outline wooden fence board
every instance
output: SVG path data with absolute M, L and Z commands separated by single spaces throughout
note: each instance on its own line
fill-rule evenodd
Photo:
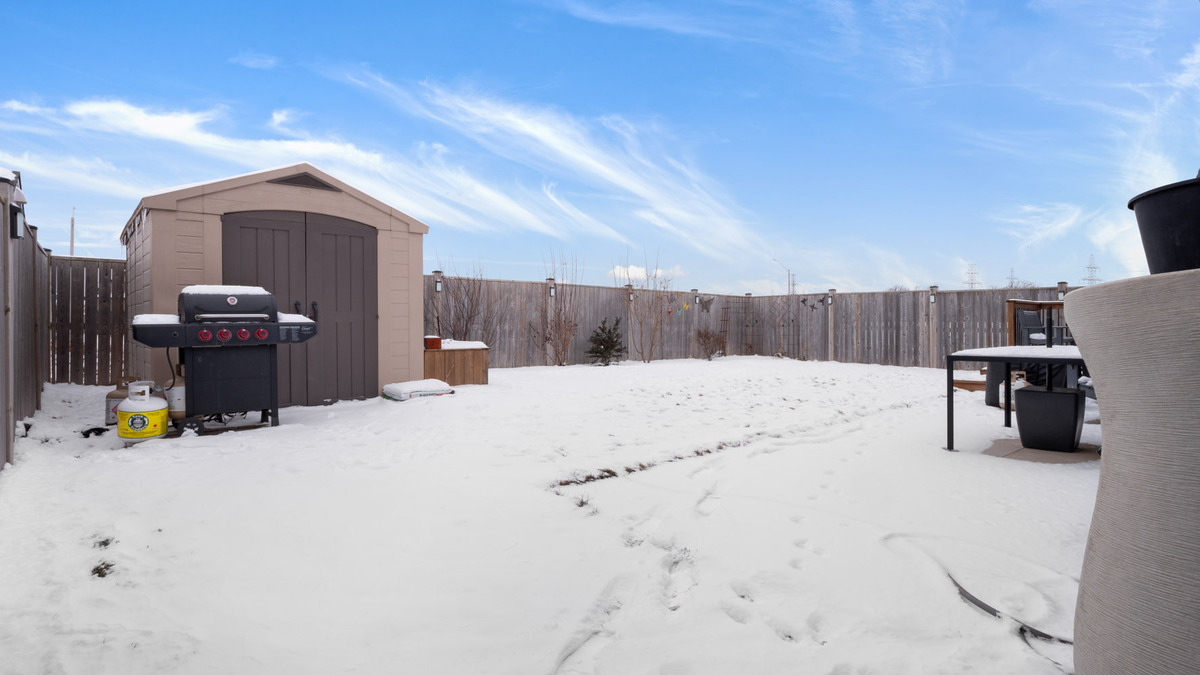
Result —
M 82 349 L 79 356 L 82 361 L 82 367 L 84 384 L 95 386 L 99 360 L 97 352 L 98 342 L 98 334 L 104 325 L 98 315 L 98 279 L 100 275 L 100 270 L 93 267 L 84 265 L 80 270 L 83 276 L 84 282 L 83 323 L 91 329 L 83 336 Z
M 126 378 L 126 369 L 127 347 L 132 337 L 127 314 L 126 290 L 127 270 L 123 261 L 116 261 L 123 264 L 110 263 L 109 268 L 111 272 L 111 291 L 113 299 L 109 302 L 110 310 L 109 326 L 110 356 L 109 381 L 116 385 Z
M 85 332 L 84 315 L 83 310 L 84 304 L 85 278 L 83 261 L 72 260 L 68 263 L 70 270 L 70 331 L 67 355 L 72 383 L 84 384 L 83 351 Z
M 112 275 L 108 269 L 97 270 L 97 299 L 95 304 L 96 342 L 96 371 L 95 376 L 98 381 L 113 381 L 111 345 L 112 329 Z

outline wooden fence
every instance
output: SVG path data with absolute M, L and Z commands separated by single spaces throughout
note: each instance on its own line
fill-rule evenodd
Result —
M 660 292 L 664 314 L 656 359 L 701 357 L 696 335 L 701 327 L 721 333 L 729 355 L 775 355 L 806 360 L 830 360 L 855 363 L 942 368 L 947 354 L 961 349 L 1007 345 L 1005 299 L 1058 300 L 1059 287 L 1014 289 L 892 291 L 868 293 L 828 293 L 762 297 L 715 295 L 683 291 Z M 620 319 L 626 345 L 630 345 L 630 315 L 634 305 L 628 288 L 569 286 L 561 283 L 482 280 L 481 302 L 474 325 L 458 339 L 482 340 L 489 345 L 491 367 L 511 367 L 550 364 L 549 353 L 538 332 L 555 302 L 574 302 L 579 308 L 579 329 L 569 348 L 569 364 L 587 363 L 588 337 L 603 319 Z M 456 284 L 471 283 L 470 278 L 425 276 L 425 333 L 449 337 L 446 326 L 463 327 L 452 315 L 463 310 L 453 300 Z
M 4 239 L 0 283 L 5 310 L 1 333 L 4 345 L 0 357 L 0 376 L 5 384 L 0 387 L 0 407 L 4 412 L 4 429 L 0 434 L 0 467 L 13 461 L 12 448 L 16 423 L 34 414 L 41 406 L 42 385 L 48 377 L 48 354 L 46 350 L 49 320 L 49 250 L 42 248 L 37 240 L 37 228 L 26 225 L 21 239 L 9 238 L 9 224 L 6 216 L 1 235 Z
M 51 299 L 49 382 L 94 385 L 114 385 L 122 376 L 127 344 L 128 325 L 125 298 L 125 282 L 126 266 L 124 260 L 70 257 L 53 257 L 50 266 L 50 295 Z
M 460 339 L 481 340 L 489 345 L 489 367 L 544 366 L 553 362 L 544 336 L 547 320 L 554 315 L 555 303 L 574 303 L 578 308 L 578 329 L 568 348 L 568 364 L 587 363 L 588 335 L 604 320 L 620 319 L 626 344 L 630 346 L 631 314 L 647 294 L 659 299 L 662 314 L 655 359 L 700 358 L 697 332 L 703 328 L 720 333 L 729 355 L 776 355 L 797 359 L 940 368 L 953 350 L 1007 344 L 1005 299 L 1055 300 L 1063 288 L 997 289 L 940 292 L 933 290 L 862 293 L 829 293 L 760 297 L 705 294 L 691 291 L 634 291 L 626 287 L 600 287 L 555 283 L 425 276 L 425 333 L 452 337 L 446 329 L 457 324 Z M 27 238 L 9 241 L 2 276 L 13 308 L 5 327 L 12 342 L 0 374 L 14 382 L 12 390 L 0 392 L 11 422 L 29 416 L 40 407 L 41 384 L 48 381 L 95 385 L 113 385 L 121 379 L 127 347 L 128 322 L 125 299 L 125 262 L 121 260 L 53 257 L 36 242 L 36 228 L 29 227 Z M 461 322 L 463 309 L 452 296 L 474 280 L 481 294 L 472 321 Z M 11 462 L 11 423 L 1 457 Z

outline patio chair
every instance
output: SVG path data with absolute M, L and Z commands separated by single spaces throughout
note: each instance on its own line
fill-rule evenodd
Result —
M 1018 345 L 1046 345 L 1045 326 L 1038 311 L 1029 309 L 1018 309 L 1015 316 L 1017 325 L 1016 340 Z
M 1066 326 L 1047 326 L 1048 320 L 1044 323 L 1038 311 L 1029 309 L 1018 309 L 1015 316 L 1017 324 L 1016 338 L 1019 345 L 1045 345 L 1048 337 L 1052 340 L 1052 344 L 1065 344 L 1074 342 L 1066 337 Z M 1022 367 L 1026 372 L 1026 380 L 1033 385 L 1061 387 L 1073 386 L 1077 375 L 1062 365 L 1055 365 L 1049 369 L 1051 373 L 1050 384 L 1046 380 L 1046 368 L 1042 366 L 1034 366 Z M 1050 333 L 1046 333 L 1049 327 Z

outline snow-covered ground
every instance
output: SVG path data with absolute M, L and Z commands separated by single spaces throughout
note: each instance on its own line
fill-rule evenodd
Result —
M 126 449 L 113 432 L 86 438 L 79 432 L 102 423 L 105 388 L 49 385 L 42 410 L 17 446 L 17 464 L 0 473 L 0 673 L 203 673 L 638 674 L 818 673 L 822 674 L 1053 673 L 1071 670 L 1070 646 L 1020 638 L 1013 618 L 994 618 L 962 600 L 950 577 L 1006 615 L 1068 640 L 1100 463 L 1040 464 L 982 455 L 994 439 L 1015 436 L 980 393 L 956 393 L 956 453 L 945 452 L 945 373 L 937 370 L 735 357 L 614 366 L 491 370 L 491 385 L 458 387 L 455 395 L 396 402 L 380 399 L 282 411 L 280 427 L 146 442 Z

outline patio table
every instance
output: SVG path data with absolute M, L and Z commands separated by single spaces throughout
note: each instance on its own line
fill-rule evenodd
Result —
M 1077 347 L 1057 345 L 1052 347 L 1038 346 L 1011 346 L 962 350 L 946 356 L 947 380 L 947 451 L 954 451 L 954 364 L 961 362 L 1004 363 L 1004 427 L 1011 427 L 1012 393 L 1011 375 L 1013 363 L 1058 364 L 1074 365 L 1081 367 L 1085 364 Z

